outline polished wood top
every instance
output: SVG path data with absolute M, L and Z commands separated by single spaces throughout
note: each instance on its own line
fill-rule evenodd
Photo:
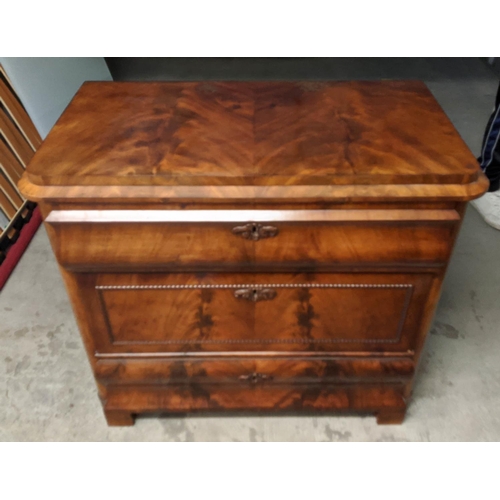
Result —
M 28 166 L 23 186 L 28 191 L 29 185 L 48 186 L 308 186 L 390 185 L 461 185 L 478 182 L 479 169 L 476 160 L 424 84 L 416 81 L 394 81 L 354 82 L 87 82 L 80 89 Z

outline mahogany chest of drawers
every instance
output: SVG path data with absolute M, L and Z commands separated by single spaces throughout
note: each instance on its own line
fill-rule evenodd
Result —
M 84 83 L 31 162 L 19 186 L 26 197 L 40 203 L 46 228 L 63 275 L 96 379 L 108 424 L 132 425 L 136 413 L 257 410 L 355 411 L 376 413 L 379 423 L 400 423 L 403 419 L 417 363 L 439 296 L 442 281 L 468 200 L 480 196 L 488 187 L 476 161 L 424 84 L 417 82 L 386 81 L 382 82 L 286 82 Z

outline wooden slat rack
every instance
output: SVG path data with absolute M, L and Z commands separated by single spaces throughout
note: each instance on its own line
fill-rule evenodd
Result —
M 3 274 L 1 267 L 7 264 L 7 255 L 13 252 L 13 248 L 18 240 L 22 229 L 30 220 L 36 207 L 34 203 L 25 200 L 17 188 L 17 184 L 27 165 L 40 145 L 42 140 L 39 134 L 16 93 L 8 76 L 0 64 L 0 290 L 6 279 L 5 268 Z M 9 274 L 13 267 L 11 262 Z M 32 228 L 33 233 L 37 228 Z

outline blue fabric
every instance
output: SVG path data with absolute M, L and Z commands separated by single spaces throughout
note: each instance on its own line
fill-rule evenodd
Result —
M 487 124 L 483 140 L 481 155 L 478 159 L 481 168 L 490 181 L 489 192 L 500 190 L 500 83 L 499 85 L 495 104 L 495 108 Z
M 493 160 L 494 156 L 494 152 L 496 148 L 500 146 L 499 142 L 500 132 L 500 107 L 497 107 L 493 116 L 489 130 L 487 133 L 482 155 L 481 168 L 486 172 L 488 168 L 491 164 Z

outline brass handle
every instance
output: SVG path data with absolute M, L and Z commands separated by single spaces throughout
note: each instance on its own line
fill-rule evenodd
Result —
M 237 226 L 232 229 L 233 234 L 237 235 L 249 240 L 257 241 L 261 239 L 275 237 L 279 233 L 278 228 L 271 226 L 265 226 L 261 224 L 257 223 L 249 223 L 242 226 Z
M 234 295 L 236 298 L 248 300 L 255 302 L 259 301 L 268 300 L 273 300 L 276 296 L 276 292 L 274 289 L 266 288 L 249 288 L 245 289 L 241 289 L 235 290 Z
M 270 381 L 274 378 L 270 376 L 265 374 L 261 374 L 255 372 L 248 375 L 240 375 L 239 380 L 243 382 L 248 382 L 252 384 L 256 384 L 261 382 Z

